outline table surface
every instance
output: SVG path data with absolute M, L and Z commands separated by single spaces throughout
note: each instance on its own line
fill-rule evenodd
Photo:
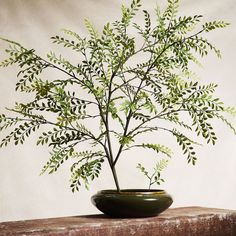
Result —
M 115 219 L 102 215 L 98 215 L 76 216 L 55 218 L 8 222 L 4 222 L 0 223 L 0 236 L 5 236 L 32 235 L 30 236 L 53 235 L 62 236 L 66 235 L 81 236 L 115 236 L 130 235 L 141 236 L 163 235 L 167 236 L 171 235 L 175 236 L 194 235 L 208 236 L 212 235 L 227 236 L 227 235 L 236 236 L 236 211 L 232 210 L 197 207 L 183 207 L 181 208 L 170 208 L 156 217 L 140 218 L 132 218 L 128 219 L 122 218 Z

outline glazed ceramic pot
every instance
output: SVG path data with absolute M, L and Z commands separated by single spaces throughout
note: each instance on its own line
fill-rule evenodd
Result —
M 156 216 L 168 208 L 169 208 L 173 201 L 172 197 L 168 193 L 163 190 L 156 190 L 134 189 L 126 189 L 119 192 L 116 190 L 103 190 L 98 192 L 97 194 L 93 195 L 91 199 L 93 204 L 102 212 L 107 215 L 113 217 L 135 218 L 136 217 L 147 217 Z

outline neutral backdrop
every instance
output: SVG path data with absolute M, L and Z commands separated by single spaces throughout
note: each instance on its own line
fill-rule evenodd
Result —
M 72 193 L 69 186 L 69 165 L 65 164 L 56 174 L 39 176 L 40 171 L 48 157 L 48 151 L 46 147 L 39 147 L 34 144 L 38 135 L 34 135 L 22 146 L 11 145 L 0 150 L 0 221 L 17 220 L 74 215 L 93 214 L 98 212 L 90 202 L 90 196 L 100 189 L 115 188 L 109 169 L 105 168 L 100 178 L 91 184 L 90 191 L 82 190 L 77 193 Z M 86 32 L 83 19 L 88 17 L 99 30 L 108 21 L 112 21 L 120 17 L 120 8 L 122 1 L 100 0 L 0 0 L 0 36 L 20 42 L 26 47 L 33 48 L 42 56 L 46 55 L 51 49 L 55 49 L 49 38 L 59 33 L 61 28 L 71 29 L 85 36 Z M 223 124 L 216 122 L 216 130 L 219 140 L 215 146 L 203 145 L 198 151 L 199 159 L 195 168 L 187 164 L 186 159 L 176 145 L 174 139 L 163 136 L 161 141 L 172 145 L 175 154 L 168 168 L 164 174 L 166 181 L 161 187 L 171 193 L 174 199 L 173 207 L 198 205 L 200 206 L 236 209 L 236 138 L 228 128 Z M 219 84 L 217 94 L 226 104 L 236 106 L 236 81 L 235 74 L 236 62 L 235 58 L 236 52 L 236 5 L 235 0 L 181 0 L 180 14 L 203 14 L 206 20 L 224 19 L 232 23 L 227 29 L 216 31 L 209 35 L 209 39 L 222 50 L 223 59 L 219 60 L 211 53 L 208 58 L 203 60 L 204 67 L 196 70 L 204 82 L 214 82 Z M 118 166 L 118 174 L 122 188 L 143 188 L 147 186 L 147 181 L 135 168 L 137 161 L 146 161 L 149 168 L 156 159 L 153 153 L 139 150 L 123 156 Z M 15 93 L 14 88 L 16 81 L 16 67 L 11 67 L 0 70 L 0 112 L 4 112 L 4 107 L 11 107 L 15 101 L 21 101 L 25 99 L 22 94 Z M 156 4 L 163 6 L 167 5 L 165 0 L 145 0 L 143 4 L 153 15 Z M 7 45 L 0 41 L 0 58 L 4 59 L 3 50 Z M 8 133 L 4 132 L 0 134 L 1 139 Z M 231 119 L 232 123 L 236 126 L 236 119 Z M 128 4 L 129 0 L 122 2 Z M 141 17 L 138 21 L 142 21 Z M 148 137 L 152 139 L 156 137 Z

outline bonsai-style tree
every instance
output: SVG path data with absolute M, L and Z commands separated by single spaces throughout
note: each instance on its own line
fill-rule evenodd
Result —
M 137 166 L 148 178 L 150 182 L 149 186 L 163 181 L 160 174 L 161 170 L 165 167 L 172 152 L 170 148 L 159 143 L 137 143 L 137 137 L 146 135 L 150 132 L 164 131 L 170 134 L 182 149 L 189 163 L 195 164 L 197 157 L 193 147 L 199 143 L 187 136 L 185 131 L 191 131 L 204 139 L 209 143 L 215 144 L 217 137 L 212 126 L 213 119 L 219 119 L 225 123 L 236 133 L 236 131 L 223 115 L 226 112 L 233 114 L 235 109 L 223 105 L 219 98 L 213 97 L 217 85 L 213 83 L 201 85 L 190 68 L 193 63 L 199 64 L 198 59 L 207 55 L 208 51 L 212 51 L 220 58 L 220 51 L 202 36 L 213 30 L 226 27 L 228 23 L 221 21 L 216 21 L 200 24 L 202 15 L 188 16 L 177 16 L 179 0 L 168 0 L 168 7 L 161 13 L 158 6 L 155 10 L 156 19 L 152 21 L 148 12 L 143 9 L 144 19 L 144 25 L 138 25 L 135 21 L 135 16 L 141 7 L 140 0 L 133 0 L 130 7 L 122 6 L 122 18 L 114 22 L 105 24 L 102 32 L 98 32 L 87 18 L 85 23 L 90 35 L 84 38 L 69 30 L 62 30 L 68 38 L 60 36 L 52 37 L 52 41 L 79 54 L 78 61 L 74 64 L 61 55 L 57 55 L 53 52 L 48 53 L 46 59 L 38 55 L 34 49 L 28 49 L 16 42 L 0 38 L 10 44 L 6 52 L 10 56 L 0 63 L 0 67 L 6 67 L 16 63 L 20 68 L 17 75 L 19 79 L 16 85 L 17 92 L 28 93 L 33 101 L 26 103 L 17 102 L 13 108 L 7 110 L 17 115 L 0 115 L 0 130 L 14 128 L 1 142 L 0 147 L 7 146 L 12 140 L 16 145 L 22 144 L 29 135 L 43 126 L 47 126 L 48 131 L 42 133 L 37 142 L 38 145 L 48 145 L 50 149 L 50 159 L 42 169 L 42 173 L 46 172 L 53 173 L 69 158 L 76 160 L 71 167 L 71 185 L 72 191 L 78 190 L 83 182 L 87 188 L 90 181 L 99 176 L 103 161 L 108 162 L 113 175 L 117 190 L 120 190 L 119 184 L 116 172 L 116 166 L 124 151 L 134 148 L 147 148 L 164 155 L 154 168 L 154 172 L 149 174 L 141 164 Z M 47 77 L 43 71 L 57 70 L 63 74 L 59 78 Z M 90 150 L 85 150 L 84 142 L 91 145 Z M 130 28 L 137 30 L 135 35 L 129 33 Z

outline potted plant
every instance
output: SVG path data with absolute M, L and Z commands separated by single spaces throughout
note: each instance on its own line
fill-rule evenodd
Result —
M 75 160 L 71 168 L 71 188 L 73 192 L 80 189 L 81 184 L 88 188 L 89 182 L 98 177 L 104 161 L 108 162 L 116 185 L 116 190 L 103 190 L 92 197 L 93 203 L 102 211 L 110 216 L 127 217 L 154 216 L 166 209 L 172 204 L 172 197 L 163 190 L 149 189 L 154 185 L 158 185 L 164 181 L 161 176 L 161 171 L 167 166 L 169 159 L 173 154 L 170 148 L 160 143 L 139 143 L 137 137 L 144 137 L 151 132 L 163 131 L 168 133 L 174 138 L 185 154 L 189 163 L 194 165 L 197 159 L 196 153 L 194 149 L 198 143 L 186 134 L 186 130 L 200 136 L 209 143 L 215 144 L 217 138 L 212 125 L 213 119 L 218 119 L 222 121 L 236 133 L 233 127 L 224 116 L 225 112 L 235 114 L 234 108 L 226 107 L 214 94 L 217 85 L 213 83 L 203 84 L 196 80 L 194 74 L 190 69 L 192 63 L 199 64 L 199 58 L 207 55 L 209 51 L 213 51 L 220 58 L 220 51 L 201 35 L 219 28 L 224 28 L 229 24 L 221 20 L 199 24 L 202 19 L 202 15 L 186 16 L 177 16 L 179 0 L 168 0 L 167 8 L 162 14 L 159 8 L 155 8 L 156 18 L 153 22 L 149 13 L 143 9 L 144 19 L 144 26 L 135 23 L 135 17 L 141 7 L 140 0 L 133 0 L 129 7 L 122 6 L 122 18 L 114 22 L 105 24 L 102 32 L 98 33 L 90 21 L 85 20 L 85 24 L 89 32 L 89 37 L 83 38 L 71 30 L 63 30 L 67 37 L 58 36 L 52 37 L 53 42 L 78 53 L 79 57 L 77 64 L 72 63 L 61 55 L 57 55 L 53 52 L 48 53 L 46 59 L 37 55 L 34 49 L 28 49 L 16 42 L 3 38 L 10 45 L 6 52 L 10 56 L 0 63 L 0 67 L 6 67 L 13 64 L 19 65 L 18 79 L 15 89 L 19 92 L 31 94 L 31 101 L 26 103 L 16 103 L 15 107 L 6 109 L 16 115 L 0 114 L 0 130 L 14 128 L 0 143 L 0 147 L 7 146 L 12 140 L 15 145 L 22 144 L 29 135 L 46 125 L 49 130 L 40 134 L 36 145 L 47 145 L 50 150 L 50 158 L 43 168 L 42 172 L 54 173 L 66 160 L 71 159 Z M 120 188 L 116 171 L 116 167 L 123 153 L 134 148 L 148 148 L 163 156 L 154 167 L 153 173 L 149 173 L 141 163 L 137 167 L 149 179 L 149 185 L 147 189 L 129 189 L 124 190 Z M 65 77 L 43 79 L 46 70 L 57 70 Z M 129 33 L 130 28 L 137 30 L 135 36 Z M 84 151 L 84 143 L 89 144 L 91 148 Z

